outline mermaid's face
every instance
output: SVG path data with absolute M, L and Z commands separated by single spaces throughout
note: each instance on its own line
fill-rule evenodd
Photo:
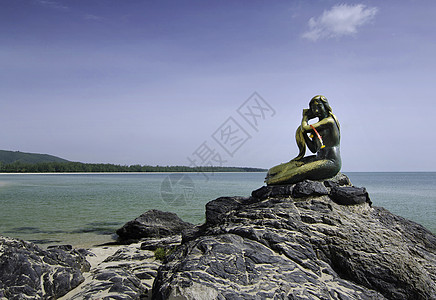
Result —
M 315 100 L 310 104 L 310 108 L 312 112 L 312 114 L 316 117 L 322 118 L 327 117 L 328 114 L 327 113 L 323 103 L 320 101 Z

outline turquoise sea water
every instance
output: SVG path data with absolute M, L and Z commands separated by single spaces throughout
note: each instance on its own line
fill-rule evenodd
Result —
M 204 222 L 204 207 L 207 202 L 221 196 L 249 196 L 251 191 L 263 185 L 264 173 L 217 173 L 201 174 L 191 173 L 183 174 L 145 173 L 133 174 L 129 173 L 119 174 L 0 174 L 0 234 L 32 241 L 45 245 L 60 243 L 83 247 L 111 241 L 114 231 L 128 221 L 151 209 L 156 209 L 175 212 L 184 220 L 194 223 Z M 436 173 L 346 173 L 355 186 L 366 186 L 374 206 L 382 206 L 394 213 L 419 223 L 436 233 Z

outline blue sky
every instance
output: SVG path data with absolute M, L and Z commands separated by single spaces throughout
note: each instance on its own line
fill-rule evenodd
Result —
M 344 171 L 436 171 L 434 120 L 436 102 L 433 98 L 436 76 L 435 1 L 216 1 L 0 0 L 0 127 L 0 149 L 53 154 L 73 161 L 157 165 L 221 164 L 235 166 L 269 167 L 289 160 L 298 154 L 294 133 L 301 120 L 301 113 L 313 96 L 321 93 L 327 97 L 342 126 L 341 151 Z M 255 108 L 256 99 L 266 110 L 258 110 L 254 128 L 238 111 Z M 234 133 L 232 137 L 223 135 L 227 129 Z

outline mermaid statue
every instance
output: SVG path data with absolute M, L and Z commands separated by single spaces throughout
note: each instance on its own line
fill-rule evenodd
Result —
M 267 185 L 293 184 L 306 179 L 314 180 L 318 180 L 330 178 L 336 175 L 341 170 L 340 145 L 340 125 L 329 104 L 326 98 L 320 94 L 311 99 L 309 105 L 309 109 L 303 109 L 301 125 L 297 128 L 296 135 L 296 140 L 299 150 L 298 156 L 288 162 L 272 167 L 268 172 L 265 181 Z M 306 146 L 315 155 L 305 157 Z M 309 120 L 318 118 L 317 122 L 310 124 Z

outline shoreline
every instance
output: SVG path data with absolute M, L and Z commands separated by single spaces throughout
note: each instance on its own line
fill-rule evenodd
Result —
M 268 171 L 220 171 L 219 172 L 209 171 L 199 172 L 201 171 L 183 172 L 41 172 L 37 173 L 33 172 L 12 172 L 8 173 L 0 172 L 0 175 L 58 175 L 85 175 L 89 174 L 96 175 L 100 174 L 104 175 L 111 174 L 164 174 L 197 174 L 201 173 L 214 174 L 235 174 L 258 173 L 264 173 Z M 344 174 L 350 173 L 355 174 L 373 174 L 371 173 L 380 174 L 402 174 L 400 173 L 409 174 L 432 174 L 436 173 L 436 171 L 340 171 Z
M 29 173 L 25 172 L 5 173 L 0 173 L 0 175 L 58 175 L 56 174 L 65 175 L 84 175 L 91 174 L 95 175 L 102 174 L 192 174 L 190 173 L 196 174 L 200 173 L 215 174 L 225 174 L 229 173 L 234 174 L 257 173 L 263 173 L 267 171 L 255 171 L 249 172 L 239 171 L 235 172 L 231 171 L 225 172 L 222 171 L 218 172 L 208 171 L 210 172 L 203 172 L 193 171 L 191 172 L 53 172 Z
M 34 241 L 43 247 L 53 244 L 70 244 L 76 247 L 90 247 L 112 241 L 110 233 L 105 236 L 101 232 L 113 231 L 118 226 L 149 209 L 158 209 L 177 212 L 184 220 L 194 223 L 201 222 L 204 218 L 204 204 L 206 200 L 212 200 L 224 194 L 232 194 L 249 197 L 249 191 L 261 186 L 263 172 L 212 172 L 208 182 L 198 173 L 189 175 L 190 172 L 179 172 L 191 178 L 195 184 L 195 198 L 189 198 L 185 206 L 175 206 L 161 198 L 162 180 L 173 172 L 104 172 L 84 173 L 0 173 L 0 198 L 2 198 L 2 218 L 0 229 L 1 233 L 8 236 Z M 434 220 L 434 205 L 432 205 L 436 191 L 431 183 L 436 182 L 435 172 L 347 172 L 358 186 L 365 186 L 375 206 L 385 207 L 396 214 L 421 224 L 436 235 L 436 224 Z M 98 205 L 102 205 L 99 210 L 105 213 L 91 213 L 89 218 L 84 217 Z M 178 186 L 173 193 L 177 195 L 182 193 L 183 187 Z M 414 180 L 412 182 L 419 185 L 409 185 L 409 177 Z M 65 240 L 61 235 L 55 232 L 65 232 Z M 60 226 L 51 223 L 56 218 Z M 19 221 L 27 210 L 25 220 Z M 385 186 L 384 178 L 388 178 L 388 185 Z M 68 234 L 77 231 L 86 233 Z M 116 220 L 118 224 L 107 224 Z M 125 202 L 132 210 L 125 208 Z M 414 201 L 410 200 L 413 193 Z M 64 208 L 68 203 L 68 210 Z M 400 182 L 401 186 L 394 184 Z M 63 198 L 65 202 L 58 201 Z M 247 187 L 247 192 L 242 190 Z M 53 231 L 57 236 L 52 236 Z M 19 176 L 24 174 L 29 176 Z M 77 213 L 81 214 L 73 217 Z

